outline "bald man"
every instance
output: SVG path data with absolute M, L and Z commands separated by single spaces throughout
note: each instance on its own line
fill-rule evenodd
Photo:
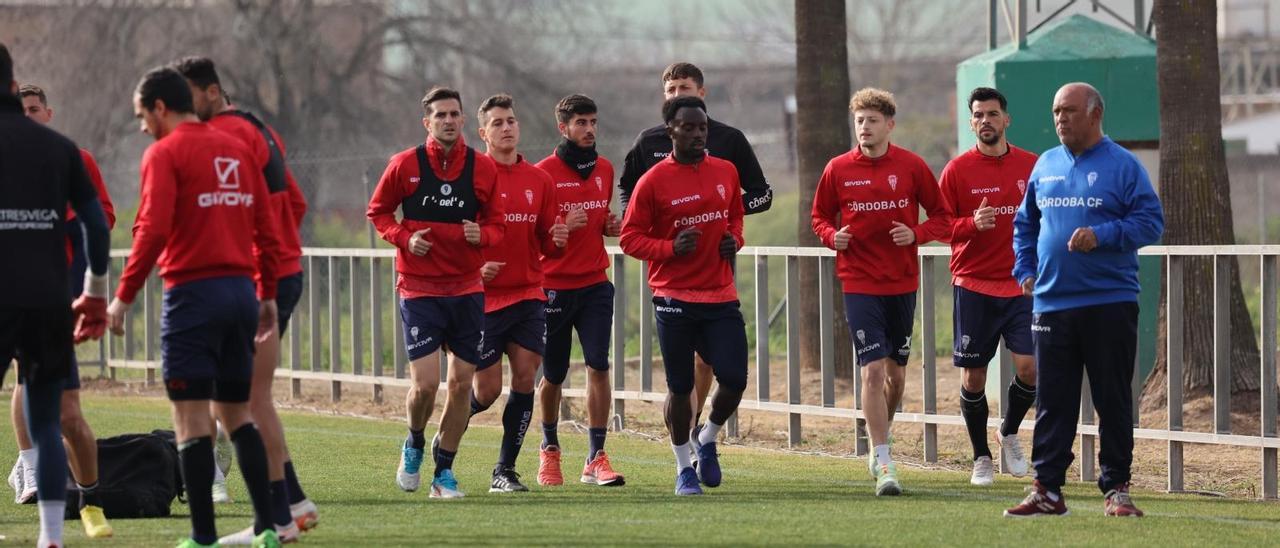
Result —
M 1003 512 L 1006 517 L 1060 516 L 1069 514 L 1061 489 L 1074 456 L 1071 452 L 1079 417 L 1082 375 L 1088 373 L 1091 393 L 1099 418 L 1101 476 L 1098 480 L 1106 516 L 1139 517 L 1143 515 L 1129 497 L 1133 443 L 1131 383 L 1136 352 L 1138 307 L 1138 248 L 1157 242 L 1163 230 L 1162 208 L 1145 170 L 1134 155 L 1103 135 L 1104 102 L 1100 93 L 1087 83 L 1071 83 L 1057 90 L 1052 107 L 1055 128 L 1061 144 L 1039 157 L 1029 179 L 1026 194 L 1014 220 L 1015 276 L 1026 294 L 1034 296 L 1032 332 L 1038 379 L 1037 396 L 1039 401 L 1032 456 L 1037 478 L 1024 502 Z

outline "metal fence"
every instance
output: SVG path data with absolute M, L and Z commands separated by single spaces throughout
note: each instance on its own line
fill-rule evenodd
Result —
M 1183 452 L 1186 444 L 1205 444 L 1257 449 L 1260 455 L 1261 498 L 1277 498 L 1277 332 L 1277 245 L 1242 245 L 1238 246 L 1154 246 L 1143 249 L 1141 255 L 1162 257 L 1167 286 L 1167 322 L 1171 335 L 1168 339 L 1167 428 L 1135 428 L 1135 438 L 1168 442 L 1167 486 L 1170 491 L 1183 491 Z M 394 250 L 308 248 L 304 250 L 305 290 L 282 347 L 283 361 L 276 378 L 290 379 L 292 394 L 301 395 L 304 380 L 328 382 L 332 400 L 340 400 L 344 383 L 371 387 L 371 397 L 380 403 L 386 386 L 408 387 L 401 321 L 396 304 Z M 777 247 L 746 247 L 739 252 L 738 273 L 754 280 L 748 296 L 742 289 L 749 334 L 755 348 L 751 374 L 756 395 L 744 397 L 740 408 L 787 415 L 789 440 L 793 445 L 802 442 L 804 417 L 848 418 L 857 433 L 856 453 L 863 454 L 868 450 L 862 422 L 860 376 L 854 373 L 852 405 L 837 406 L 834 305 L 830 299 L 819 299 L 817 340 L 801 340 L 799 324 L 814 321 L 813 310 L 799 310 L 801 262 L 818 261 L 819 295 L 831 295 L 834 289 L 834 252 L 821 248 Z M 665 387 L 654 388 L 654 317 L 643 267 L 610 246 L 612 282 L 616 286 L 612 344 L 615 429 L 624 427 L 627 401 L 658 402 L 665 400 Z M 1184 268 L 1186 257 L 1214 258 L 1214 379 L 1212 432 L 1184 431 L 1182 371 L 1184 367 L 1182 339 Z M 1260 263 L 1260 431 L 1253 435 L 1232 434 L 1230 428 L 1230 297 L 1231 283 L 1228 257 L 1254 257 Z M 938 425 L 965 425 L 960 414 L 938 412 L 936 339 L 939 313 L 936 276 L 947 274 L 948 247 L 924 247 L 920 249 L 920 334 L 922 363 L 920 383 L 908 389 L 922 391 L 923 412 L 898 412 L 895 422 L 922 424 L 925 462 L 938 461 Z M 112 378 L 122 368 L 145 369 L 147 382 L 154 382 L 158 363 L 160 283 L 153 276 L 122 337 L 98 344 L 98 365 Z M 770 285 L 777 275 L 769 261 L 784 263 L 781 275 L 785 295 L 772 299 L 785 307 L 785 351 L 776 356 L 770 349 L 771 324 Z M 1080 430 L 1081 454 L 1094 456 L 1098 430 L 1087 384 L 1083 388 Z M 818 344 L 821 353 L 819 370 L 801 370 L 801 344 Z M 802 378 L 820 374 L 821 401 L 806 404 L 802 397 Z M 785 397 L 775 398 L 771 390 L 771 370 L 780 356 L 785 374 Z M 1003 349 L 994 374 L 1002 387 L 1012 380 L 1012 359 Z M 1096 479 L 1094 458 L 1081 458 L 1082 480 Z M 1138 424 L 1138 397 L 1144 381 L 1134 370 L 1134 425 Z M 628 356 L 628 334 L 639 333 L 635 351 Z M 565 397 L 583 398 L 586 390 L 567 387 Z M 115 250 L 116 274 L 128 250 Z M 736 419 L 727 426 L 731 436 L 736 434 Z M 444 383 L 447 364 L 441 359 L 441 378 Z M 1021 429 L 1032 430 L 1034 423 L 1028 419 Z M 998 427 L 999 418 L 992 418 L 989 426 Z

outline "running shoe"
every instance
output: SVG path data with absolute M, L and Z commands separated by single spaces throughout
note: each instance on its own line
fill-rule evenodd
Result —
M 451 469 L 445 469 L 435 476 L 432 482 L 430 492 L 430 498 L 437 498 L 446 499 L 461 498 L 465 495 L 458 488 L 457 481 Z
M 604 450 L 599 450 L 590 462 L 585 465 L 580 480 L 583 483 L 604 486 L 621 486 L 625 484 L 625 480 L 624 476 L 614 471 L 607 455 Z
M 407 440 L 402 448 L 402 453 L 396 476 L 397 485 L 403 490 L 407 492 L 414 492 L 420 487 L 420 468 L 422 464 L 424 455 L 424 451 L 419 448 L 413 448 Z
M 1143 517 L 1144 513 L 1134 505 L 1129 494 L 1129 483 L 1126 482 L 1120 486 L 1107 492 L 1105 496 L 1105 515 L 1115 517 Z
M 540 485 L 547 486 L 558 486 L 563 484 L 563 476 L 561 468 L 561 454 L 560 449 L 556 446 L 548 446 L 540 450 L 540 459 L 537 480 Z
M 973 468 L 970 483 L 977 486 L 989 486 L 993 484 L 994 480 L 994 465 L 991 457 L 984 455 L 976 459 L 973 463 Z
M 1056 494 L 1057 500 L 1053 499 L 1048 490 L 1035 480 L 1032 486 L 1027 488 L 1028 495 L 1020 504 L 1004 511 L 1004 517 L 1021 518 L 1065 516 L 1069 515 L 1069 511 L 1065 503 L 1065 497 L 1061 494 Z
M 676 476 L 675 491 L 675 495 L 679 496 L 702 495 L 703 491 L 701 487 L 696 473 L 692 467 L 686 467 Z

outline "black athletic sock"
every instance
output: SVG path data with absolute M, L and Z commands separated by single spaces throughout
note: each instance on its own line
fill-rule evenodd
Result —
M 1036 386 L 1024 384 L 1016 377 L 1007 389 L 1007 395 L 1009 402 L 1007 412 L 1000 429 L 1001 436 L 1006 436 L 1017 432 L 1027 412 L 1034 403 L 1036 396 Z
M 607 428 L 589 428 L 589 450 L 586 461 L 588 464 L 595 458 L 598 452 L 604 449 L 607 432 Z
M 434 457 L 435 459 L 435 466 L 434 475 L 437 476 L 444 470 L 452 468 L 456 455 L 456 451 L 448 451 L 440 448 L 436 450 Z
M 306 496 L 301 487 L 296 474 L 292 461 L 290 460 L 285 462 L 284 466 L 285 474 L 285 479 L 289 496 L 289 502 L 291 505 L 300 503 L 306 500 Z
M 99 481 L 89 485 L 77 485 L 80 491 L 79 509 L 83 509 L 87 506 L 96 506 L 102 508 L 102 503 L 98 493 Z
M 483 412 L 491 407 L 492 403 L 488 404 L 483 404 L 478 400 L 474 391 L 472 391 L 470 395 L 470 415 L 473 416 Z
M 425 434 L 424 436 L 425 429 L 417 430 L 409 429 L 409 436 L 406 441 L 407 441 L 413 449 L 424 449 L 426 445 Z
M 499 465 L 508 468 L 514 468 L 526 434 L 531 421 L 534 404 L 534 398 L 533 393 L 520 393 L 512 391 L 509 396 L 503 414 L 503 436 L 499 456 Z
M 289 495 L 286 481 L 284 479 L 270 482 L 272 513 L 274 524 L 285 528 L 292 520 L 289 504 Z
M 254 530 L 256 534 L 273 527 L 271 491 L 268 475 L 266 450 L 260 434 L 254 424 L 246 423 L 230 434 L 230 438 L 235 447 L 239 467 L 251 499 L 255 517 Z
M 992 457 L 986 437 L 986 429 L 989 412 L 987 399 L 984 392 L 972 393 L 961 387 L 961 409 L 974 453 L 974 461 L 983 456 Z
M 180 467 L 187 498 L 192 526 L 191 538 L 199 544 L 208 545 L 215 543 L 218 539 L 215 524 L 212 497 L 212 484 L 214 477 L 213 438 L 207 436 L 186 441 L 179 445 L 179 453 Z
M 543 440 L 541 446 L 544 449 L 550 446 L 555 446 L 559 448 L 557 424 L 553 423 L 542 423 Z

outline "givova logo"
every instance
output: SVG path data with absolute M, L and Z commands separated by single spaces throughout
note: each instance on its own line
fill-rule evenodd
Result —
M 235 207 L 239 206 L 252 207 L 253 203 L 253 195 L 249 193 L 238 192 L 241 186 L 239 174 L 240 160 L 236 158 L 224 157 L 215 157 L 212 162 L 218 182 L 218 191 L 197 194 L 197 206 L 204 208 L 219 206 L 226 206 Z

